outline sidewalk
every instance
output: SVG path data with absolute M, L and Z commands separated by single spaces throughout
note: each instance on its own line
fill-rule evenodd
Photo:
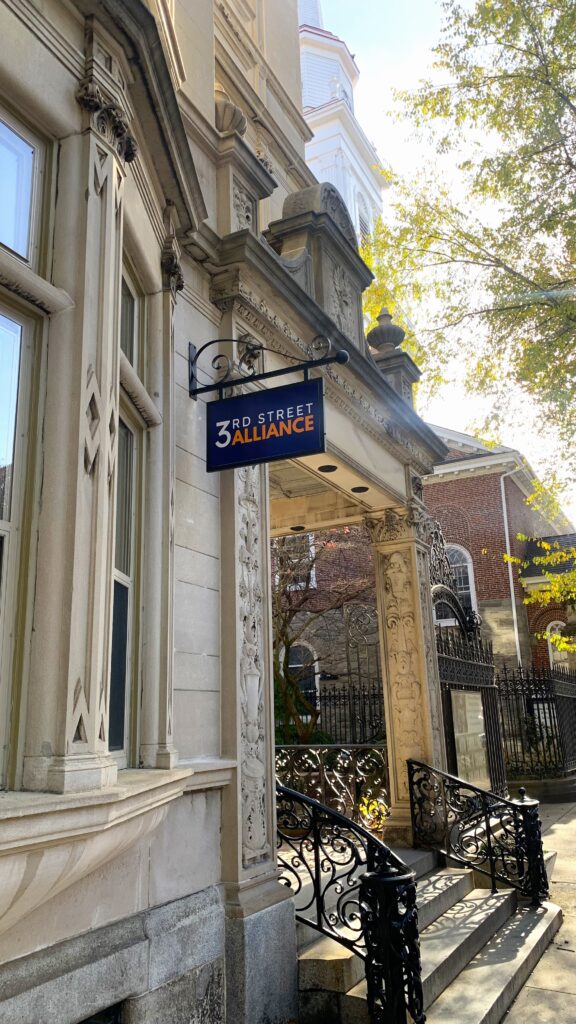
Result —
M 556 850 L 557 856 L 550 888 L 550 899 L 562 908 L 564 919 L 563 924 L 504 1019 L 503 1024 L 570 1024 L 576 1024 L 576 778 L 526 783 L 527 794 L 541 800 L 540 813 L 545 850 Z M 516 796 L 517 783 L 510 783 L 511 796 Z

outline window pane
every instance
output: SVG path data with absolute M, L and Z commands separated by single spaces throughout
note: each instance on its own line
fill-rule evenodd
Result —
M 16 419 L 21 341 L 21 326 L 0 314 L 0 520 L 8 520 L 10 516 Z
M 128 628 L 128 606 L 129 592 L 127 586 L 118 581 L 114 581 L 114 591 L 110 690 L 109 737 L 109 751 L 122 750 L 124 746 L 126 691 Z
M 133 488 L 133 434 L 121 420 L 119 424 L 116 518 L 115 559 L 115 568 L 127 576 L 131 576 L 132 522 Z
M 33 147 L 3 122 L 0 120 L 0 181 L 2 185 L 0 193 L 0 242 L 23 256 L 28 256 L 34 152 Z
M 121 307 L 120 346 L 130 363 L 134 362 L 134 343 L 135 321 L 135 300 L 124 278 L 123 277 L 122 282 Z

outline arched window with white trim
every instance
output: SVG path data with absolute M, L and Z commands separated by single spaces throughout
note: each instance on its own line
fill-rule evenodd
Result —
M 446 548 L 447 557 L 454 574 L 456 591 L 461 604 L 466 611 L 471 610 L 477 611 L 477 601 L 475 587 L 473 563 L 471 555 L 464 547 L 454 544 L 449 544 Z
M 472 558 L 469 552 L 460 545 L 448 544 L 446 548 L 446 555 L 454 574 L 456 594 L 465 612 L 478 610 L 474 579 L 474 574 Z M 446 603 L 440 602 L 435 607 L 436 620 L 440 626 L 456 625 L 456 621 L 453 617 L 453 612 Z
M 547 626 L 545 634 L 547 639 L 549 663 L 551 668 L 558 667 L 568 668 L 569 662 L 569 652 L 564 650 L 559 650 L 557 646 L 551 640 L 552 635 L 562 634 L 566 624 L 560 620 L 554 620 Z
M 297 684 L 306 700 L 315 705 L 318 692 L 318 679 L 317 658 L 312 648 L 307 643 L 299 643 L 291 646 L 289 653 L 289 670 L 292 681 Z

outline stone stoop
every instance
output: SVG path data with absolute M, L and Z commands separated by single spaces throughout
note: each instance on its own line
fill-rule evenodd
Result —
M 436 863 L 435 854 L 402 849 L 399 854 L 417 875 L 424 1002 L 428 1024 L 499 1024 L 507 1010 L 561 924 L 561 909 L 548 902 L 537 910 L 524 906 L 518 907 L 515 890 L 501 890 L 495 894 L 476 888 L 472 870 L 452 867 L 433 870 Z M 301 945 L 299 954 L 300 1024 L 369 1024 L 363 961 L 334 941 L 308 928 L 300 932 Z

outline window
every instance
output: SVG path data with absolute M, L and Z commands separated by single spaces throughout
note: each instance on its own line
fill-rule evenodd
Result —
M 569 652 L 560 650 L 550 641 L 550 636 L 554 634 L 562 634 L 566 624 L 563 621 L 555 620 L 548 625 L 546 632 L 549 660 L 551 668 L 558 667 L 569 668 Z
M 465 612 L 473 610 L 477 612 L 477 603 L 475 590 L 472 558 L 468 551 L 459 545 L 446 545 L 446 554 L 454 575 L 456 594 Z M 436 621 L 443 626 L 456 625 L 456 620 L 447 604 L 441 602 L 436 605 L 435 610 Z
M 134 636 L 135 532 L 135 516 L 136 450 L 137 444 L 134 431 L 121 419 L 119 424 L 117 465 L 115 557 L 114 561 L 110 693 L 109 750 L 117 754 L 123 768 L 128 762 L 129 730 L 133 668 Z
M 477 606 L 474 583 L 472 559 L 470 555 L 465 549 L 455 545 L 447 545 L 446 553 L 454 574 L 457 595 L 465 610 L 476 610 Z
M 140 355 L 142 346 L 141 341 L 141 333 L 143 326 L 142 308 L 143 304 L 133 277 L 126 269 L 122 277 L 121 294 L 120 333 L 120 348 L 135 370 L 139 372 L 141 359 Z
M 366 242 L 370 233 L 370 217 L 367 204 L 363 196 L 359 194 L 357 198 L 358 214 L 358 227 L 360 238 L 363 245 Z
M 289 654 L 289 671 L 292 682 L 297 684 L 305 699 L 314 706 L 316 705 L 318 690 L 316 680 L 316 660 L 313 652 L 307 645 L 299 644 L 291 647 Z
M 9 682 L 11 671 L 16 620 L 20 524 L 25 468 L 25 425 L 27 413 L 31 360 L 32 328 L 23 321 L 16 320 L 7 310 L 0 310 L 0 684 L 0 751 L 6 750 L 10 697 Z M 2 755 L 0 753 L 0 781 L 3 773 Z
M 41 169 L 40 150 L 38 142 L 24 129 L 6 115 L 0 112 L 0 180 L 2 184 L 0 192 L 0 243 L 26 260 L 30 260 L 35 244 L 35 237 L 39 211 L 35 207 L 35 194 L 38 188 Z
M 276 586 L 288 591 L 303 590 L 307 587 L 311 589 L 316 588 L 316 569 L 315 565 L 316 553 L 313 534 L 299 533 L 278 539 L 275 546 L 276 564 Z

